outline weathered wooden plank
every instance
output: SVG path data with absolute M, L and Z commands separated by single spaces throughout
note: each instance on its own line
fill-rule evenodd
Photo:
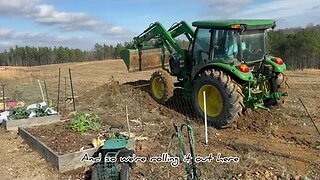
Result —
M 97 150 L 97 148 L 90 148 L 92 149 L 88 149 L 80 151 L 59 156 L 59 164 L 58 168 L 59 172 L 65 172 L 70 171 L 76 169 L 80 167 L 89 166 L 93 164 L 93 162 L 86 161 L 82 162 L 81 161 L 85 154 L 88 154 L 89 157 L 93 157 L 92 156 Z
M 28 145 L 34 149 L 44 158 L 48 161 L 54 166 L 56 167 L 59 166 L 59 158 L 57 153 L 56 153 L 50 148 L 40 141 L 35 137 L 31 134 L 25 129 L 23 127 L 19 127 L 18 129 L 18 133 L 25 141 Z
M 6 130 L 13 131 L 18 131 L 18 127 L 28 127 L 41 125 L 54 123 L 60 121 L 61 117 L 60 115 L 53 115 L 49 116 L 41 117 L 36 117 L 24 119 L 14 120 L 5 120 L 4 119 L 3 124 Z
M 23 127 L 19 127 L 18 129 L 18 133 L 25 141 L 28 145 L 34 149 L 44 158 L 52 165 L 55 167 L 62 173 L 76 169 L 80 167 L 83 167 L 88 166 L 93 164 L 93 162 L 86 161 L 82 162 L 81 161 L 81 160 L 84 156 L 86 153 L 90 158 L 97 150 L 97 148 L 92 148 L 79 151 L 62 155 L 60 155 L 52 150 L 51 148 L 47 146 L 37 138 L 35 137 L 31 134 Z M 135 139 L 134 141 L 133 139 L 129 141 L 128 148 L 134 150 L 135 148 Z
M 37 138 L 35 137 L 31 134 L 23 127 L 19 127 L 18 129 L 18 133 L 25 141 L 25 142 L 37 152 L 52 165 L 58 169 L 61 173 L 73 170 L 77 168 L 87 166 L 93 164 L 89 162 L 80 162 L 83 157 L 86 152 L 88 156 L 92 156 L 97 150 L 97 148 L 92 148 L 72 153 L 70 153 L 63 155 L 58 155 L 58 153 L 54 152 L 51 148 L 47 146 Z

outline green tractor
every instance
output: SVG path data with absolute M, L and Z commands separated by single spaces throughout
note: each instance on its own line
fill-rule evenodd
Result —
M 227 127 L 233 122 L 248 108 L 254 109 L 259 108 L 267 108 L 280 102 L 286 94 L 284 86 L 284 73 L 286 66 L 281 58 L 275 57 L 267 53 L 267 30 L 275 28 L 275 21 L 271 20 L 227 20 L 225 21 L 196 21 L 191 24 L 197 28 L 195 30 L 184 21 L 175 24 L 167 30 L 158 22 L 153 23 L 141 34 L 133 39 L 134 48 L 130 49 L 126 49 L 121 52 L 121 56 L 130 72 L 161 68 L 154 73 L 150 80 L 151 94 L 157 102 L 163 103 L 169 99 L 173 94 L 174 89 L 178 86 L 182 87 L 186 98 L 191 98 L 195 109 L 198 114 L 204 117 L 204 99 L 206 99 L 206 111 L 208 122 L 217 128 L 222 128 Z M 183 48 L 183 44 L 179 40 L 180 35 L 184 35 L 189 45 L 187 48 Z

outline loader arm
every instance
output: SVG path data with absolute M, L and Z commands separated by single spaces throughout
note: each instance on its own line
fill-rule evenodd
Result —
M 156 22 L 152 24 L 145 30 L 139 35 L 133 38 L 134 49 L 127 49 L 123 50 L 120 54 L 126 65 L 129 72 L 140 71 L 158 68 L 160 67 L 165 70 L 170 71 L 166 67 L 169 63 L 169 57 L 174 56 L 181 61 L 185 63 L 188 55 L 186 50 L 182 49 L 175 38 L 184 33 L 188 39 L 191 43 L 194 35 L 194 30 L 186 22 L 182 21 L 179 23 L 174 24 L 169 30 L 166 30 L 160 22 Z M 147 47 L 144 43 L 152 39 L 156 39 L 158 41 L 151 47 Z
M 145 30 L 145 31 L 136 37 L 133 38 L 134 42 L 134 43 L 138 49 L 140 49 L 144 46 L 143 45 L 142 43 L 150 40 L 155 38 L 160 40 L 169 52 L 171 55 L 174 51 L 182 56 L 184 55 L 181 48 L 177 43 L 175 39 L 171 36 L 171 33 L 166 30 L 160 22 L 156 22 L 152 24 Z
M 190 42 L 191 42 L 194 36 L 195 32 L 193 28 L 188 24 L 184 21 L 179 22 L 181 23 L 176 23 L 172 25 L 170 29 L 168 30 L 171 34 L 172 38 L 175 38 L 183 34 L 186 36 L 189 41 Z

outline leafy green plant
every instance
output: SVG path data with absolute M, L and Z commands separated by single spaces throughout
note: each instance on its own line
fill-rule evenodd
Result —
M 12 120 L 21 119 L 28 118 L 30 114 L 30 111 L 27 110 L 27 107 L 20 107 L 22 108 L 17 108 L 13 109 L 13 110 L 8 117 L 8 118 Z
M 38 104 L 37 109 L 34 109 L 34 113 L 36 114 L 36 118 L 37 117 L 49 116 L 49 114 L 47 110 L 48 107 L 45 106 L 41 108 L 40 104 L 39 106 Z
M 89 130 L 91 130 L 98 131 L 101 125 L 101 121 L 99 117 L 97 115 L 89 114 L 82 112 L 78 112 L 80 113 L 76 113 L 70 122 L 68 126 L 68 127 L 77 132 L 86 132 Z
M 49 107 L 45 106 L 42 106 L 38 104 L 36 108 L 27 110 L 27 108 L 26 106 L 13 109 L 8 118 L 11 120 L 15 120 L 28 118 L 32 112 L 33 114 L 34 112 L 34 116 L 32 117 L 39 117 L 48 116 L 50 115 L 48 110 L 46 109 Z

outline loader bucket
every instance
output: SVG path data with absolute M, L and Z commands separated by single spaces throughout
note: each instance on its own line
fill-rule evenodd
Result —
M 124 62 L 129 72 L 142 71 L 146 70 L 155 69 L 162 67 L 161 64 L 162 50 L 161 48 L 158 48 L 154 49 L 142 50 L 141 61 L 140 61 L 138 49 L 125 49 L 121 51 L 120 55 Z M 166 67 L 169 63 L 169 52 L 165 52 L 165 62 L 164 64 Z

